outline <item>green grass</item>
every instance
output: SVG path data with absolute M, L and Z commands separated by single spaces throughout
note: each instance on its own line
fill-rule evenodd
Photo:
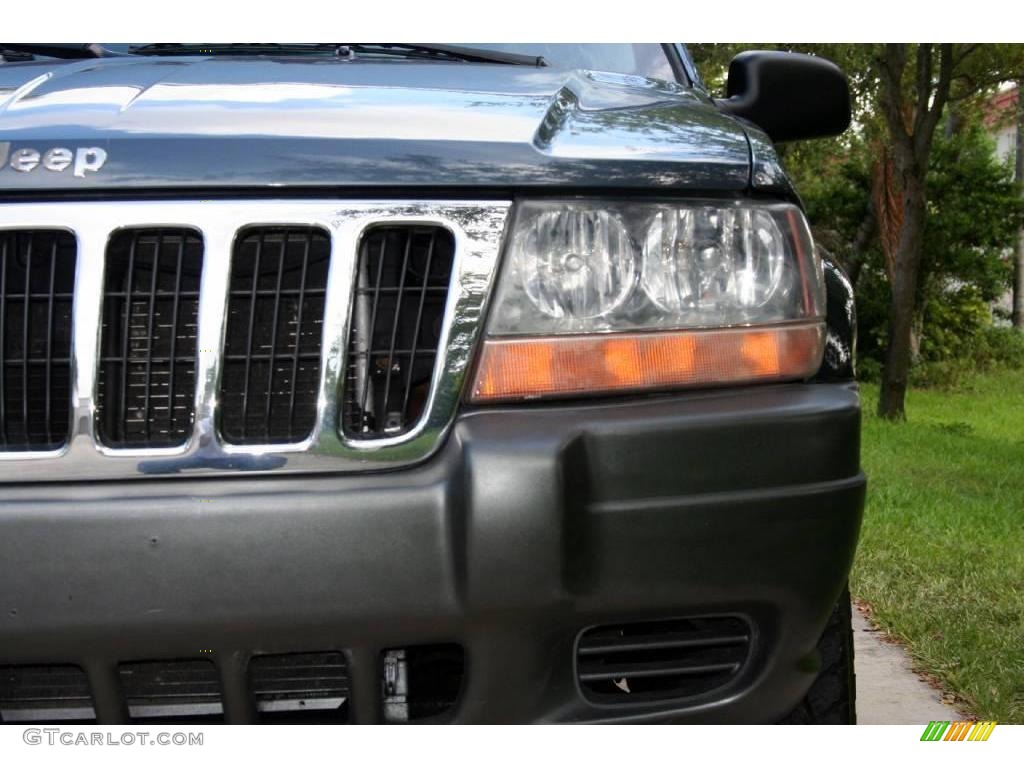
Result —
M 1005 371 L 975 376 L 957 392 L 914 390 L 907 397 L 908 423 L 895 425 L 876 418 L 877 386 L 864 385 L 863 465 L 869 478 L 867 509 L 851 585 L 855 596 L 871 604 L 877 623 L 904 642 L 919 667 L 935 676 L 960 699 L 962 707 L 982 718 L 1024 724 L 1024 371 Z

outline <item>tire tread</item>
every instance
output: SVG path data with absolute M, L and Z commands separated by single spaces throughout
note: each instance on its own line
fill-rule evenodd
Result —
M 856 690 L 850 594 L 848 588 L 843 590 L 818 643 L 822 665 L 818 675 L 805 697 L 780 724 L 824 724 L 839 725 L 856 723 Z

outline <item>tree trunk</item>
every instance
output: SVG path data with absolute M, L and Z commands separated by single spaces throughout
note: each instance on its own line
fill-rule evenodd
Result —
M 877 63 L 881 84 L 880 101 L 887 125 L 899 177 L 899 189 L 902 193 L 902 221 L 894 222 L 893 230 L 898 233 L 891 266 L 891 291 L 888 341 L 878 408 L 879 416 L 892 420 L 905 420 L 905 400 L 911 361 L 911 344 L 926 214 L 926 178 L 934 133 L 949 97 L 954 67 L 954 46 L 948 42 L 937 46 L 922 43 L 916 46 L 916 82 L 913 103 L 905 101 L 903 83 L 908 61 L 908 44 L 885 44 Z M 939 75 L 937 81 L 932 77 L 937 60 Z M 880 210 L 879 227 L 884 229 Z
M 1024 330 L 1024 227 L 1018 234 L 1018 240 L 1014 262 L 1014 279 L 1012 299 L 1012 323 L 1015 328 Z M 1024 197 L 1024 86 L 1024 82 L 1018 81 L 1018 95 L 1016 133 L 1015 177 L 1020 194 Z
M 918 168 L 916 173 L 905 174 L 903 179 L 904 207 L 892 282 L 888 339 L 878 410 L 879 416 L 891 420 L 905 421 L 905 400 L 912 354 L 912 337 L 915 314 L 917 288 L 926 211 L 924 173 Z

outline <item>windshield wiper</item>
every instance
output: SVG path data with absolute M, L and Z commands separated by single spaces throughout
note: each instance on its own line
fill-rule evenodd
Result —
M 534 56 L 480 48 L 448 45 L 386 43 L 364 44 L 349 43 L 344 46 L 358 53 L 393 55 L 420 58 L 439 58 L 471 62 L 532 66 L 537 67 L 548 65 L 542 56 Z
M 93 43 L 85 44 L 45 44 L 23 43 L 0 43 L 0 53 L 8 52 L 30 56 L 38 56 L 61 59 L 75 59 L 98 58 L 115 55 L 104 49 L 98 44 Z
M 261 43 L 203 44 L 155 43 L 130 48 L 131 53 L 138 55 L 266 55 L 325 54 L 346 58 L 361 54 L 442 60 L 534 66 L 547 66 L 542 57 L 468 47 L 428 44 L 377 43 L 321 43 L 299 44 Z
M 338 44 L 291 44 L 269 43 L 209 43 L 205 44 L 181 43 L 154 43 L 129 48 L 130 53 L 137 55 L 166 55 L 170 56 L 189 55 L 249 55 L 317 53 L 337 54 Z

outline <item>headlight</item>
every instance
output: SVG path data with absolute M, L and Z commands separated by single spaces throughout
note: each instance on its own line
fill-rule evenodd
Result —
M 766 210 L 747 208 L 694 207 L 660 210 L 653 217 L 643 243 L 643 285 L 648 298 L 665 314 L 695 319 L 705 324 L 730 325 L 747 321 L 770 319 L 773 311 L 765 305 L 773 301 L 775 314 L 783 314 L 791 308 L 785 305 L 792 299 L 800 277 L 787 269 L 787 252 L 782 232 L 775 218 Z
M 629 234 L 620 218 L 606 211 L 567 207 L 562 209 L 546 210 L 527 220 L 514 238 L 512 243 L 515 274 L 512 281 L 521 287 L 533 309 L 545 317 L 570 323 L 602 317 L 618 309 L 629 295 L 635 282 L 636 254 Z
M 511 232 L 471 395 L 478 402 L 535 397 L 804 378 L 820 366 L 824 340 L 824 285 L 822 271 L 803 215 L 794 205 L 739 202 L 608 203 L 568 201 L 521 203 Z

